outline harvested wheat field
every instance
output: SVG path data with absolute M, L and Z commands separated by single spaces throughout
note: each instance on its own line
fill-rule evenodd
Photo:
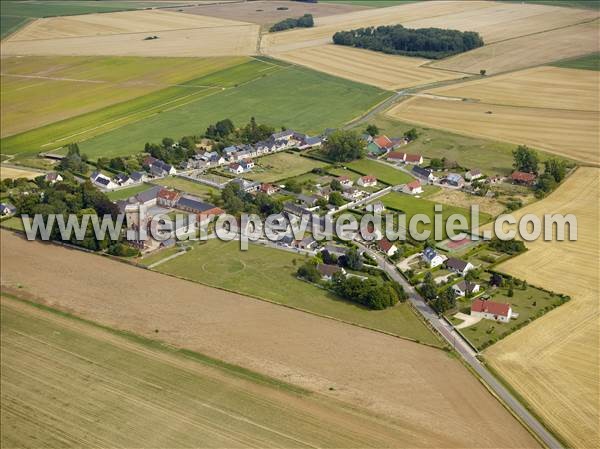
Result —
M 599 148 L 600 114 L 598 107 L 598 72 L 556 68 L 542 67 L 429 91 L 434 95 L 414 97 L 393 107 L 387 114 L 392 118 L 474 136 L 506 141 L 516 144 L 525 144 L 586 163 L 600 164 Z M 459 97 L 468 101 L 455 101 Z
M 33 179 L 44 174 L 41 172 L 24 169 L 17 168 L 5 166 L 0 166 L 0 180 L 9 179 L 15 179 L 20 178 Z
M 590 448 L 600 447 L 598 402 L 599 394 L 599 331 L 600 261 L 598 234 L 600 191 L 600 169 L 582 166 L 561 187 L 547 198 L 520 211 L 516 218 L 530 212 L 539 216 L 548 213 L 574 213 L 578 221 L 578 242 L 547 242 L 539 241 L 527 243 L 529 251 L 500 265 L 497 269 L 547 289 L 571 295 L 571 301 L 485 350 L 485 358 L 531 405 L 538 414 L 568 442 L 570 447 Z
M 305 14 L 312 14 L 314 18 L 346 13 L 354 11 L 367 9 L 366 7 L 352 4 L 311 3 L 291 1 L 271 0 L 266 1 L 238 2 L 231 4 L 216 3 L 182 8 L 182 12 L 190 14 L 197 14 L 205 16 L 209 16 L 255 23 L 262 25 L 271 24 L 292 17 L 299 17 Z
M 200 56 L 245 55 L 255 53 L 258 38 L 259 26 L 248 23 L 161 10 L 149 10 L 38 19 L 10 37 L 1 44 L 3 55 L 102 55 L 125 56 Z M 158 39 L 145 39 L 156 35 Z
M 530 435 L 456 359 L 439 350 L 364 329 L 122 264 L 97 256 L 38 242 L 28 242 L 6 231 L 2 231 L 2 286 L 16 288 L 42 299 L 48 304 L 111 327 L 123 329 L 212 356 L 385 415 L 404 433 L 396 444 L 403 447 L 477 447 L 530 448 L 539 446 Z M 56 288 L 56 279 L 61 279 L 60 288 Z
M 414 20 L 424 19 L 430 17 L 442 16 L 468 10 L 480 10 L 492 7 L 494 3 L 479 1 L 437 1 L 433 2 L 418 2 L 383 8 L 377 8 L 325 17 L 316 18 L 314 28 L 298 29 L 282 32 L 266 34 L 263 38 L 261 44 L 262 49 L 267 53 L 288 51 L 296 49 L 326 44 L 331 42 L 333 34 L 338 31 L 370 26 L 389 25 L 400 23 L 404 24 Z
M 496 199 L 492 198 L 477 196 L 466 193 L 460 190 L 442 188 L 439 192 L 427 197 L 427 200 L 444 205 L 448 205 L 463 208 L 469 210 L 469 207 L 473 205 L 477 205 L 481 212 L 488 214 L 492 216 L 497 216 L 505 210 L 505 206 Z
M 174 350 L 131 338 L 3 296 L 1 304 L 2 410 L 2 447 L 39 447 L 42 440 L 46 447 L 96 448 L 101 447 L 140 447 L 140 441 L 147 447 L 197 447 L 200 441 L 202 447 L 245 448 L 290 447 L 391 447 L 405 438 L 405 430 L 374 415 L 272 379 L 198 355 L 183 354 Z
M 334 45 L 322 45 L 324 46 L 311 47 L 273 55 L 279 59 L 304 66 L 333 75 L 389 90 L 393 90 L 450 79 L 459 78 L 463 75 L 459 73 L 429 68 L 423 65 L 430 61 L 425 59 L 409 57 L 389 55 L 377 52 Z
M 435 62 L 432 66 L 443 69 L 477 74 L 484 68 L 488 74 L 495 74 L 549 63 L 557 60 L 571 58 L 599 51 L 600 47 L 599 38 L 599 21 L 593 21 L 503 41 L 481 47 L 474 50 Z

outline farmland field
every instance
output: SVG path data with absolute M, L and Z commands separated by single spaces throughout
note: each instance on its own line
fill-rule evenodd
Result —
M 2 137 L 8 136 L 133 99 L 163 89 L 177 86 L 183 89 L 172 89 L 189 93 L 199 89 L 192 83 L 185 82 L 246 62 L 245 57 L 219 58 L 150 58 L 128 57 L 7 57 L 2 60 L 2 117 L 1 121 Z
M 289 52 L 276 54 L 277 58 L 293 63 L 298 64 L 336 76 L 349 79 L 389 90 L 394 90 L 444 80 L 459 78 L 464 75 L 459 73 L 429 68 L 423 65 L 430 61 L 424 59 L 405 56 L 391 55 L 365 50 L 335 45 L 324 45 L 315 47 L 305 48 Z
M 413 178 L 408 174 L 387 164 L 373 161 L 368 159 L 361 159 L 345 164 L 349 168 L 358 172 L 364 175 L 371 175 L 376 177 L 380 181 L 386 184 L 395 185 L 404 184 L 413 180 Z
M 598 72 L 569 69 L 542 67 L 466 83 L 460 86 L 452 86 L 431 90 L 436 95 L 414 97 L 393 107 L 387 114 L 393 118 L 471 135 L 507 141 L 516 144 L 526 144 L 559 155 L 587 163 L 600 164 L 598 146 L 600 115 L 596 99 L 598 95 Z M 451 101 L 441 95 L 457 98 L 465 98 L 469 101 Z
M 0 38 L 4 38 L 12 33 L 29 21 L 29 19 L 25 17 L 11 16 L 7 16 L 2 14 L 0 17 Z
M 299 266 L 305 262 L 305 256 L 262 246 L 252 245 L 248 251 L 240 251 L 238 242 L 223 242 L 212 240 L 207 243 L 196 247 L 184 255 L 160 265 L 157 270 L 164 273 L 171 274 L 212 286 L 261 298 L 310 311 L 322 315 L 335 317 L 347 321 L 382 330 L 436 345 L 440 343 L 419 320 L 405 303 L 384 311 L 371 311 L 351 303 L 339 299 L 326 291 L 297 279 L 296 272 Z
M 559 67 L 576 69 L 589 70 L 600 71 L 600 52 L 596 52 L 582 57 L 577 58 L 558 61 L 552 64 L 554 66 Z
M 549 63 L 562 59 L 575 57 L 598 51 L 600 45 L 597 38 L 599 22 L 596 20 L 575 25 L 498 42 L 461 54 L 435 62 L 432 67 L 469 73 L 478 74 L 483 68 L 489 74 L 501 73 Z
M 352 410 L 339 403 L 246 370 L 197 354 L 185 353 L 133 336 L 113 331 L 8 297 L 2 297 L 2 447 L 34 447 L 41 441 L 50 446 L 96 447 L 100 444 L 109 447 L 133 447 L 142 440 L 158 447 L 191 447 L 201 441 L 204 447 L 280 447 L 297 446 L 342 447 L 359 442 L 364 447 L 388 446 L 402 437 L 402 432 L 392 425 L 386 425 L 367 412 Z
M 312 169 L 325 167 L 327 164 L 308 158 L 285 152 L 279 152 L 279 153 L 262 157 L 255 159 L 255 168 L 249 173 L 244 175 L 243 177 L 254 181 L 271 183 L 277 181 L 297 176 L 311 171 Z
M 269 0 L 267 1 L 237 2 L 230 5 L 218 3 L 188 7 L 184 8 L 182 12 L 245 22 L 256 23 L 262 25 L 272 24 L 291 17 L 299 17 L 305 14 L 312 14 L 314 18 L 349 12 L 364 9 L 363 7 L 343 4 L 325 4 L 321 2 L 315 3 L 302 3 L 286 0 Z
M 539 448 L 529 434 L 458 360 L 443 351 L 349 325 L 189 282 L 183 281 L 86 253 L 37 242 L 28 242 L 2 230 L 2 292 L 20 285 L 19 294 L 30 294 L 49 305 L 116 329 L 125 330 L 249 369 L 380 414 L 379 423 L 386 422 L 399 428 L 401 433 L 390 446 Z M 61 289 L 56 288 L 55 279 L 61 279 Z M 160 393 L 166 396 L 173 386 Z M 474 420 L 479 423 L 478 429 L 473 427 Z M 489 430 L 480 432 L 481 425 Z
M 215 18 L 162 10 L 133 11 L 46 18 L 34 21 L 2 41 L 2 51 L 4 55 L 83 55 L 138 56 L 213 56 L 250 55 L 256 52 L 259 29 L 258 25 Z M 157 39 L 146 40 L 150 36 L 157 36 Z
M 44 174 L 40 172 L 31 170 L 17 168 L 5 166 L 0 166 L 0 180 L 9 179 L 15 179 L 20 178 L 33 179 Z
M 165 136 L 179 137 L 203 132 L 208 125 L 224 118 L 231 118 L 238 127 L 246 123 L 253 115 L 258 122 L 278 128 L 284 126 L 313 135 L 321 133 L 327 127 L 337 127 L 349 121 L 388 97 L 390 93 L 376 88 L 333 77 L 303 68 L 274 66 L 269 63 L 253 60 L 248 67 L 252 69 L 248 75 L 256 78 L 229 89 L 208 93 L 200 92 L 201 100 L 192 100 L 178 107 L 174 107 L 80 143 L 81 150 L 93 159 L 103 156 L 125 155 L 141 151 L 146 142 L 158 142 Z M 235 75 L 235 68 L 218 75 L 225 77 Z
M 545 242 L 540 240 L 526 243 L 529 251 L 500 265 L 497 269 L 545 288 L 570 295 L 572 300 L 486 350 L 485 357 L 547 423 L 573 447 L 597 447 L 599 443 L 597 398 L 599 393 L 598 355 L 599 283 L 598 211 L 600 174 L 597 168 L 581 167 L 547 198 L 521 210 L 514 216 L 518 219 L 525 214 L 571 213 L 576 215 L 578 222 L 578 240 L 573 242 Z

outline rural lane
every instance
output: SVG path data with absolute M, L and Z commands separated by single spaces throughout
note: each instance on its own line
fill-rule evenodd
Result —
M 380 254 L 371 250 L 361 242 L 355 240 L 356 244 L 364 250 L 377 261 L 379 267 L 383 270 L 395 281 L 402 285 L 409 295 L 409 299 L 412 304 L 421 314 L 455 350 L 463 359 L 478 375 L 493 393 L 523 421 L 549 449 L 563 449 L 562 445 L 521 403 L 485 366 L 477 357 L 477 353 L 454 329 L 447 321 L 440 319 L 438 315 L 396 269 L 394 265 L 389 262 Z

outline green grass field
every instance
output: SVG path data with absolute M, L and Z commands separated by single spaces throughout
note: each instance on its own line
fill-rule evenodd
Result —
M 367 159 L 362 159 L 346 164 L 346 166 L 364 175 L 372 175 L 382 182 L 391 185 L 395 185 L 404 184 L 413 180 L 413 178 L 408 174 L 379 162 Z
M 271 183 L 304 174 L 315 168 L 321 168 L 326 166 L 326 164 L 309 158 L 303 157 L 297 154 L 292 154 L 285 152 L 282 152 L 255 159 L 256 167 L 249 173 L 244 175 L 244 177 L 254 181 Z
M 244 57 L 197 58 L 95 57 L 74 57 L 54 56 L 50 57 L 9 57 L 2 60 L 2 93 L 1 104 L 3 113 L 1 119 L 2 137 L 16 134 L 56 122 L 138 98 L 169 87 L 182 85 L 179 90 L 182 95 L 203 88 L 187 82 L 249 61 Z
M 305 260 L 305 256 L 295 254 L 285 251 L 253 245 L 246 251 L 240 251 L 238 241 L 224 242 L 212 240 L 196 247 L 184 255 L 158 266 L 157 271 L 172 274 L 208 285 L 261 298 L 373 328 L 382 330 L 435 345 L 439 344 L 437 339 L 406 304 L 400 304 L 391 309 L 380 311 L 371 311 L 340 299 L 317 287 L 297 279 L 295 274 L 298 268 Z
M 137 185 L 109 192 L 105 195 L 112 201 L 124 200 L 139 193 L 149 189 L 151 186 L 147 184 L 142 183 L 142 184 Z
M 581 57 L 573 59 L 569 59 L 555 62 L 551 65 L 558 67 L 578 69 L 600 71 L 600 52 L 597 52 Z
M 0 17 L 0 38 L 3 38 L 11 34 L 26 24 L 30 19 L 26 17 L 7 15 L 2 14 Z
M 190 181 L 177 177 L 167 177 L 154 181 L 152 183 L 174 189 L 206 199 L 210 198 L 213 195 L 219 195 L 219 190 L 206 185 Z
M 419 224 L 419 230 L 428 230 L 433 231 L 434 227 L 434 216 L 435 214 L 434 207 L 436 203 L 427 199 L 419 198 L 396 192 L 391 192 L 380 199 L 385 204 L 385 207 L 406 213 L 406 224 L 408 225 L 412 217 L 417 214 L 424 214 L 430 218 L 432 224 Z M 442 213 L 443 235 L 444 239 L 447 235 L 445 229 L 446 220 L 450 215 L 459 214 L 467 218 L 467 222 L 470 226 L 471 221 L 470 210 L 448 205 L 443 205 Z M 488 222 L 493 218 L 488 214 L 479 212 L 479 219 L 480 225 Z M 432 231 L 432 238 L 434 237 Z
M 538 4 L 561 7 L 567 7 L 589 9 L 600 9 L 600 0 L 502 0 L 500 1 L 515 3 L 531 3 Z
M 40 442 L 49 447 L 137 447 L 141 441 L 153 447 L 196 447 L 200 442 L 203 447 L 253 448 L 258 447 L 387 447 L 402 434 L 370 413 L 349 407 L 281 381 L 193 352 L 170 347 L 148 339 L 98 326 L 41 306 L 36 306 L 3 295 L 1 308 L 2 384 L 2 447 L 40 447 Z
M 380 8 L 400 5 L 402 4 L 413 3 L 419 0 L 321 0 L 321 3 L 336 3 L 356 5 L 363 6 L 367 6 L 375 8 Z
M 166 136 L 177 138 L 186 135 L 202 133 L 210 123 L 228 117 L 238 124 L 246 123 L 252 115 L 257 121 L 277 127 L 285 125 L 309 133 L 321 132 L 325 127 L 336 127 L 350 120 L 389 96 L 389 92 L 306 69 L 287 65 L 275 65 L 269 61 L 252 60 L 252 61 L 187 82 L 186 86 L 168 88 L 122 103 L 4 139 L 1 143 L 3 153 L 34 152 L 53 149 L 74 141 L 79 142 L 81 148 L 92 160 L 102 156 L 111 157 L 140 152 L 146 142 L 159 141 Z

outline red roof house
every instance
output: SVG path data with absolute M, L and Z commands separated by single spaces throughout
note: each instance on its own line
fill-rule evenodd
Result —
M 513 181 L 514 182 L 527 185 L 532 185 L 536 178 L 536 175 L 532 173 L 528 173 L 519 171 L 516 171 L 512 173 L 511 177 Z
M 512 309 L 510 304 L 502 303 L 480 299 L 476 299 L 471 306 L 471 315 L 493 320 L 504 322 L 510 321 L 512 314 Z
M 382 149 L 389 150 L 390 150 L 394 147 L 394 143 L 387 136 L 383 135 L 375 138 L 374 141 L 375 144 Z

